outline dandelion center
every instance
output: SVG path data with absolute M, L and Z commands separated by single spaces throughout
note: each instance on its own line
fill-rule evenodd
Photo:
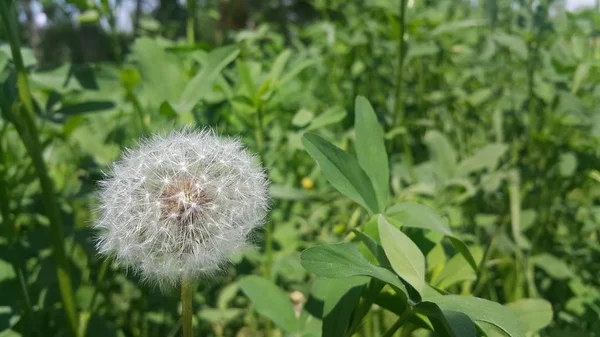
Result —
M 189 224 L 200 216 L 204 207 L 207 207 L 212 201 L 208 194 L 203 188 L 201 184 L 193 179 L 178 179 L 171 182 L 166 186 L 160 196 L 161 216 L 164 220 L 174 220 L 181 225 Z

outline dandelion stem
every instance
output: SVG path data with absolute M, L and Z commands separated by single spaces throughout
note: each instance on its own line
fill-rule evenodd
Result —
M 182 317 L 183 337 L 193 337 L 192 320 L 192 303 L 194 291 L 194 282 L 190 279 L 184 279 L 181 286 Z

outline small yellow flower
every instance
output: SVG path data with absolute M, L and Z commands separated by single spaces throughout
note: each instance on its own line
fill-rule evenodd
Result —
M 312 179 L 306 177 L 302 179 L 301 184 L 302 188 L 306 190 L 310 190 L 313 189 L 314 185 L 314 183 Z

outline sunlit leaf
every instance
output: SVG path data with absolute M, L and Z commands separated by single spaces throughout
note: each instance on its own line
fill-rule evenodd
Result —
M 318 164 L 327 180 L 339 191 L 352 200 L 360 204 L 373 214 L 379 211 L 376 194 L 369 178 L 359 165 L 356 159 L 321 137 L 313 133 L 307 133 L 302 136 L 302 141 L 307 151 Z
M 382 128 L 378 121 L 377 116 L 367 99 L 359 95 L 355 101 L 355 121 L 356 143 L 356 151 L 359 164 L 369 177 L 373 185 L 378 201 L 379 209 L 385 209 L 388 200 L 389 190 L 389 169 Z
M 425 287 L 425 259 L 418 247 L 411 239 L 399 230 L 388 223 L 381 214 L 378 219 L 378 225 L 380 238 L 382 245 L 390 264 L 395 272 L 416 290 L 421 295 Z

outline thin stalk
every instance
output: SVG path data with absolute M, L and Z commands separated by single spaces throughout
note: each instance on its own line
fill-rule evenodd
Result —
M 186 33 L 188 42 L 190 44 L 194 44 L 195 42 L 195 28 L 196 24 L 195 20 L 196 14 L 196 0 L 187 0 L 186 2 L 187 6 L 187 10 L 188 14 L 187 19 Z
M 110 30 L 110 35 L 109 37 L 111 45 L 113 49 L 115 59 L 119 64 L 121 61 L 121 56 L 122 52 L 119 37 L 116 26 L 116 18 L 114 14 L 116 11 L 116 7 L 115 9 L 111 8 L 109 0 L 103 0 L 102 3 L 107 14 L 108 12 L 107 20 L 109 24 Z
M 17 85 L 20 98 L 25 110 L 19 109 L 15 113 L 9 108 L 6 112 L 10 120 L 15 126 L 19 135 L 22 140 L 31 159 L 40 182 L 44 207 L 49 220 L 52 234 L 53 254 L 56 261 L 57 274 L 62 303 L 69 326 L 69 333 L 73 336 L 77 334 L 77 316 L 68 264 L 63 243 L 65 236 L 61 217 L 59 204 L 55 196 L 53 184 L 49 176 L 42 154 L 42 148 L 38 135 L 38 131 L 34 119 L 35 113 L 26 71 L 20 51 L 20 43 L 16 32 L 18 31 L 14 3 L 9 7 L 8 1 L 0 1 L 0 14 L 10 45 L 14 63 L 17 73 Z M 2 98 L 7 103 L 8 101 Z
M 511 219 L 511 232 L 516 245 L 515 253 L 516 257 L 515 266 L 515 273 L 516 281 L 513 300 L 519 300 L 522 296 L 521 284 L 523 277 L 527 277 L 527 272 L 525 269 L 523 254 L 521 250 L 523 246 L 521 235 L 520 216 L 521 211 L 520 190 L 520 179 L 518 173 L 514 172 L 509 176 L 508 183 L 509 181 L 509 195 Z
M 485 274 L 487 270 L 486 265 L 493 253 L 495 248 L 496 241 L 495 241 L 497 234 L 494 234 L 490 242 L 487 246 L 483 256 L 482 260 L 479 265 L 477 272 L 477 277 L 476 275 L 475 283 L 472 287 L 473 289 L 472 294 L 477 295 L 481 291 L 482 291 L 487 279 Z
M 265 250 L 266 260 L 264 266 L 264 277 L 271 280 L 271 275 L 273 260 L 273 223 L 267 219 L 265 226 Z M 264 125 L 262 108 L 259 104 L 257 108 L 256 117 L 255 138 L 257 149 L 261 163 L 265 165 L 264 142 Z M 268 319 L 265 323 L 265 335 L 270 337 L 271 321 Z
M 144 119 L 144 111 L 139 100 L 135 94 L 133 92 L 129 91 L 126 95 L 127 98 L 132 104 L 136 113 L 140 128 L 140 134 L 143 136 L 148 135 L 149 131 L 148 127 Z
M 271 271 L 273 260 L 273 246 L 272 229 L 272 225 L 270 221 L 267 221 L 265 227 L 265 250 L 266 260 L 264 272 L 266 278 L 271 279 Z M 256 119 L 255 138 L 260 159 L 264 166 L 264 129 L 263 114 L 262 107 L 258 106 L 256 114 Z
M 383 337 L 392 337 L 405 322 L 411 317 L 413 313 L 413 309 L 409 306 L 407 309 L 397 320 L 382 336 Z
M 404 153 L 409 173 L 412 179 L 415 180 L 416 176 L 414 169 L 414 160 L 408 141 L 408 130 L 405 116 L 404 95 L 404 66 L 406 51 L 406 45 L 404 39 L 406 28 L 406 8 L 407 0 L 400 0 L 400 31 L 398 45 L 398 58 L 395 99 L 394 110 L 394 126 L 404 127 L 406 131 L 402 133 L 402 140 Z
M 182 317 L 183 337 L 193 337 L 192 317 L 193 317 L 192 305 L 194 290 L 194 282 L 189 279 L 184 279 L 181 286 Z

